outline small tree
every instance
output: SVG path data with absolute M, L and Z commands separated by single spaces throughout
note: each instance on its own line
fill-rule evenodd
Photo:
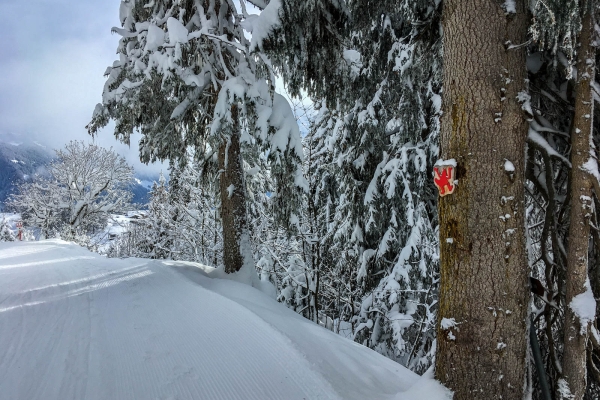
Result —
M 131 194 L 126 188 L 133 179 L 133 168 L 126 163 L 125 159 L 117 154 L 111 149 L 105 149 L 93 144 L 86 144 L 82 142 L 72 141 L 62 149 L 56 151 L 57 157 L 49 166 L 49 178 L 27 182 L 18 186 L 16 194 L 11 197 L 9 206 L 21 213 L 25 224 L 41 229 L 42 238 L 63 230 L 71 239 L 77 234 L 90 234 L 103 225 L 110 213 L 123 209 L 130 202 Z
M 0 242 L 10 242 L 15 241 L 15 236 L 13 232 L 11 231 L 9 226 L 6 220 L 5 221 L 4 217 L 0 223 Z

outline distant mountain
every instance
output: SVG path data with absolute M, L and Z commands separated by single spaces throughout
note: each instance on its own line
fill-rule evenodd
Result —
M 17 184 L 31 179 L 35 176 L 43 176 L 47 174 L 46 165 L 54 158 L 55 154 L 53 150 L 34 141 L 26 141 L 19 138 L 14 135 L 0 135 L 0 209 L 1 211 L 8 197 L 14 190 Z M 158 180 L 158 177 L 138 177 L 130 188 L 133 194 L 132 202 L 136 204 L 145 205 L 149 199 L 149 191 L 154 180 Z
M 150 191 L 153 183 L 145 179 L 143 180 L 136 177 L 135 179 L 135 183 L 131 186 L 131 190 L 133 194 L 132 203 L 141 205 L 145 205 L 149 202 L 150 198 Z
M 37 143 L 30 143 L 6 142 L 0 140 L 0 210 L 8 197 L 13 191 L 16 184 L 26 181 L 36 175 L 43 175 L 47 174 L 45 167 L 52 159 L 54 154 L 51 150 Z

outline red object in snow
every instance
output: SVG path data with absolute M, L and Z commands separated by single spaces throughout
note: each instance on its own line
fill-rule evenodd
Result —
M 434 182 L 437 187 L 439 191 L 440 196 L 444 196 L 453 193 L 456 187 L 455 182 L 455 167 L 451 165 L 446 165 L 442 166 L 434 166 Z
M 16 222 L 16 226 L 18 229 L 18 237 L 19 241 L 22 241 L 22 229 L 23 225 L 22 221 L 18 221 Z

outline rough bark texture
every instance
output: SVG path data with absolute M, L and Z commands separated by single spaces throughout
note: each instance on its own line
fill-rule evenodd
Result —
M 588 326 L 582 327 L 578 318 L 569 305 L 575 296 L 586 291 L 585 284 L 588 274 L 588 255 L 590 235 L 590 220 L 592 209 L 592 178 L 582 167 L 590 159 L 593 110 L 593 103 L 591 81 L 595 71 L 594 61 L 595 55 L 591 43 L 592 22 L 591 13 L 587 12 L 584 16 L 577 61 L 577 79 L 575 89 L 575 111 L 571 139 L 571 186 L 570 191 L 571 205 L 567 255 L 566 292 L 566 299 L 563 366 L 563 374 L 575 399 L 582 399 L 586 389 L 586 346 L 588 338 Z
M 516 14 L 506 14 L 502 1 L 478 0 L 445 0 L 443 12 L 444 45 L 444 85 L 441 142 L 441 157 L 445 159 L 456 158 L 458 184 L 454 194 L 439 199 L 441 257 L 441 282 L 436 367 L 436 377 L 455 393 L 454 399 L 522 399 L 525 379 L 528 293 L 524 225 L 524 147 L 528 126 L 517 98 L 518 93 L 526 90 L 525 47 L 506 49 L 510 44 L 519 45 L 526 41 L 526 13 L 524 0 L 516 0 Z M 457 326 L 443 329 L 442 318 L 454 318 Z M 515 166 L 512 172 L 505 169 L 506 160 Z
M 240 150 L 240 131 L 237 108 L 234 104 L 232 111 L 233 128 L 230 137 L 219 147 L 218 160 L 220 172 L 221 213 L 223 232 L 223 243 L 224 267 L 226 273 L 232 273 L 240 270 L 244 263 L 244 254 L 242 254 L 242 235 L 248 231 L 247 226 L 245 191 L 243 176 L 243 169 Z M 229 193 L 231 185 L 234 186 L 230 197 Z

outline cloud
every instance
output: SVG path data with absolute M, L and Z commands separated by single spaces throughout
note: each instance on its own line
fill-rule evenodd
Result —
M 102 74 L 114 60 L 119 37 L 110 33 L 110 28 L 118 23 L 118 8 L 121 0 L 94 1 L 90 0 L 70 1 L 61 0 L 53 1 L 35 0 L 25 2 L 21 0 L 5 0 L 0 6 L 0 15 L 12 15 L 0 27 L 0 36 L 3 40 L 0 44 L 0 133 L 9 133 L 13 136 L 22 136 L 23 140 L 36 140 L 54 148 L 61 147 L 70 140 L 93 141 L 85 129 L 96 103 L 100 102 L 105 79 Z M 163 165 L 144 166 L 139 162 L 137 140 L 132 140 L 131 148 L 116 141 L 112 133 L 112 125 L 100 132 L 95 141 L 104 147 L 112 147 L 126 158 L 142 174 L 151 175 L 167 168 Z

